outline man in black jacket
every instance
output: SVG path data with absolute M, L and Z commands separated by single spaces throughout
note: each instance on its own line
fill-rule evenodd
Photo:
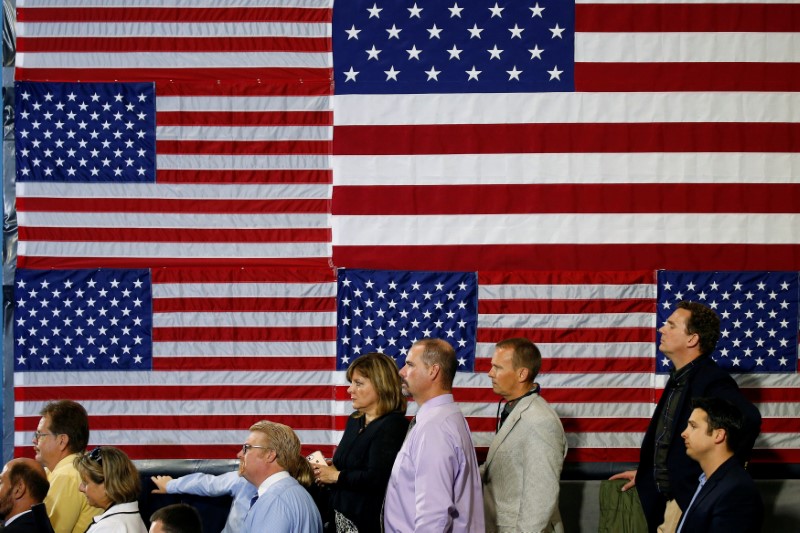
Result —
M 745 465 L 760 430 L 761 416 L 755 406 L 743 397 L 732 377 L 709 357 L 714 350 L 720 334 L 719 318 L 713 310 L 699 303 L 683 301 L 678 304 L 675 310 L 659 330 L 660 338 L 659 350 L 673 362 L 674 368 L 656 408 L 642 443 L 638 469 L 617 474 L 610 479 L 628 479 L 622 491 L 636 485 L 650 532 L 675 532 L 682 513 L 688 506 L 696 489 L 701 471 L 700 466 L 686 455 L 684 442 L 680 435 L 689 420 L 692 399 L 698 397 L 715 397 L 729 400 L 743 413 L 744 421 L 741 443 L 734 452 L 738 461 Z
M 0 516 L 4 521 L 3 533 L 52 533 L 53 529 L 43 508 L 43 501 L 49 489 L 49 484 L 43 467 L 34 460 L 27 458 L 18 458 L 7 463 L 0 475 Z M 36 506 L 40 507 L 37 514 Z
M 741 412 L 732 404 L 720 398 L 695 398 L 692 403 L 693 410 L 686 428 L 681 435 L 684 440 L 687 455 L 698 463 L 702 469 L 698 487 L 688 507 L 685 511 L 678 528 L 678 533 L 700 533 L 722 531 L 729 533 L 754 533 L 760 531 L 763 514 L 763 502 L 754 482 L 734 456 L 734 450 L 739 444 L 743 422 Z

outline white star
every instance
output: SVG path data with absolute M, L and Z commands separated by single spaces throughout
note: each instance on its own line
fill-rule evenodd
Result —
M 560 28 L 558 24 L 553 28 L 550 28 L 549 31 L 551 31 L 553 34 L 552 38 L 556 38 L 557 37 L 561 39 L 563 39 L 562 34 L 565 29 L 566 28 Z
M 432 79 L 436 81 L 438 81 L 438 75 L 442 72 L 437 70 L 432 66 L 430 70 L 429 71 L 425 71 L 428 76 L 427 80 L 425 81 L 429 81 Z
M 492 14 L 491 18 L 497 17 L 502 18 L 502 11 L 506 8 L 500 8 L 498 4 L 499 3 L 495 3 L 494 7 L 488 8 Z
M 544 7 L 540 7 L 538 3 L 538 1 L 533 8 L 529 8 L 532 12 L 532 18 L 535 17 L 543 18 L 542 13 L 545 9 Z
M 358 71 L 354 71 L 353 67 L 351 66 L 350 70 L 343 73 L 347 76 L 345 82 L 350 81 L 356 81 L 356 78 L 359 73 Z
M 788 361 L 787 362 L 787 358 L 783 357 L 782 356 L 779 360 L 781 366 L 786 366 Z
M 553 81 L 551 80 L 556 79 L 560 81 L 560 76 L 563 72 L 562 70 L 558 70 L 557 65 L 550 71 L 546 71 L 551 75 L 549 81 Z
M 454 6 L 448 9 L 451 13 L 451 17 L 449 18 L 457 17 L 461 18 L 461 11 L 463 11 L 463 8 L 460 8 L 457 3 L 454 3 Z
M 511 38 L 522 38 L 522 33 L 524 30 L 524 28 L 519 28 L 517 24 L 515 24 L 514 28 L 508 28 L 511 33 Z
M 372 8 L 367 8 L 367 10 L 370 14 L 369 18 L 380 18 L 379 14 L 382 10 L 382 8 L 378 8 L 376 3 L 374 4 Z
M 480 75 L 482 71 L 480 71 L 476 70 L 475 66 L 473 65 L 472 69 L 467 71 L 465 71 L 469 76 L 468 81 L 473 80 L 473 79 L 477 81 L 478 80 L 478 76 Z
M 451 59 L 455 58 L 460 60 L 460 55 L 462 51 L 462 50 L 458 49 L 454 43 L 452 49 L 446 51 L 450 54 L 450 59 Z
M 373 45 L 371 50 L 366 50 L 366 51 L 368 55 L 368 60 L 374 59 L 377 60 L 379 59 L 379 54 L 380 54 L 382 50 L 377 50 L 375 46 L 376 45 Z
M 398 29 L 394 23 L 392 27 L 392 28 L 387 29 L 385 30 L 389 33 L 388 39 L 395 38 L 399 40 L 399 34 L 402 30 L 403 29 Z
M 502 50 L 498 49 L 497 45 L 495 44 L 493 48 L 486 51 L 490 54 L 490 60 L 492 59 L 496 59 L 500 60 L 501 59 L 501 55 L 504 50 Z
M 400 72 L 399 70 L 395 70 L 393 66 L 393 64 L 388 71 L 384 71 L 384 72 L 387 76 L 386 81 L 392 80 L 397 81 L 397 76 Z
M 509 82 L 513 79 L 520 81 L 519 74 L 523 73 L 522 72 L 521 70 L 517 70 L 515 65 L 511 71 L 506 71 L 509 75 Z
M 442 31 L 442 29 L 440 29 L 434 24 L 431 28 L 426 31 L 428 31 L 430 35 L 429 39 L 435 38 L 440 39 L 440 34 Z
M 421 18 L 420 14 L 423 9 L 418 7 L 416 2 L 412 8 L 407 8 L 410 13 L 409 18 L 413 18 L 415 17 L 419 19 Z
M 476 37 L 480 39 L 482 35 L 480 35 L 483 30 L 483 29 L 477 27 L 477 24 L 475 23 L 472 28 L 467 28 L 470 33 L 470 39 L 474 38 Z
M 419 56 L 422 51 L 423 50 L 418 50 L 414 44 L 411 49 L 406 50 L 406 51 L 409 55 L 409 60 L 414 59 L 418 60 L 419 62 Z

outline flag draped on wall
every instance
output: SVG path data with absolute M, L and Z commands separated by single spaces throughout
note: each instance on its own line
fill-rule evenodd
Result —
M 15 366 L 16 454 L 31 454 L 30 439 L 43 401 L 66 396 L 86 404 L 92 420 L 92 444 L 118 444 L 136 458 L 234 458 L 250 424 L 264 417 L 292 424 L 307 446 L 329 450 L 336 439 L 331 408 L 335 362 L 335 275 L 330 266 L 331 129 L 330 32 L 331 6 L 328 1 L 165 1 L 134 5 L 124 1 L 30 0 L 17 2 L 17 147 L 18 283 L 31 275 L 41 296 L 28 301 L 25 308 L 38 312 L 33 334 L 30 316 L 14 335 L 29 351 Z M 132 267 L 147 272 L 152 283 L 152 360 L 142 368 L 124 352 L 126 335 L 107 323 L 118 309 L 105 302 L 107 317 L 95 315 L 113 290 L 100 281 Z M 51 310 L 64 308 L 67 296 L 95 325 L 64 324 Z M 76 278 L 98 282 L 79 297 L 63 284 Z M 44 340 L 63 349 L 42 362 Z M 146 147 L 136 133 L 147 122 Z
M 327 265 L 331 254 L 329 211 L 331 177 L 329 147 L 331 136 L 329 2 L 317 0 L 292 8 L 292 2 L 218 2 L 181 7 L 184 3 L 167 1 L 146 7 L 133 7 L 123 2 L 57 2 L 31 0 L 19 2 L 16 80 L 83 83 L 83 89 L 65 84 L 40 88 L 44 93 L 23 98 L 25 83 L 17 88 L 17 106 L 39 124 L 17 142 L 17 158 L 25 148 L 31 152 L 18 170 L 29 167 L 51 172 L 46 181 L 34 180 L 36 174 L 18 175 L 19 266 L 38 267 L 156 266 L 175 264 L 288 264 Z M 137 185 L 113 171 L 140 167 L 125 151 L 115 153 L 131 119 L 117 115 L 115 84 L 109 82 L 154 82 L 155 116 L 146 112 L 146 120 L 155 122 L 155 173 L 146 173 Z M 78 98 L 56 98 L 59 89 Z
M 335 79 L 334 132 L 334 263 L 365 268 L 483 270 L 528 269 L 621 270 L 641 268 L 795 270 L 800 262 L 800 185 L 797 180 L 800 133 L 797 115 L 800 81 L 800 6 L 794 4 L 698 2 L 575 2 L 574 27 L 561 2 L 379 2 L 362 0 L 336 2 L 333 22 Z M 574 41 L 574 91 L 568 86 L 573 66 L 560 63 L 563 43 Z M 510 92 L 527 83 L 546 87 L 539 93 Z M 559 80 L 551 71 L 564 70 Z
M 333 268 L 477 272 L 478 288 L 474 373 L 458 373 L 455 390 L 481 449 L 488 447 L 495 425 L 496 401 L 486 378 L 494 342 L 515 335 L 531 337 L 544 351 L 543 394 L 561 414 L 570 443 L 569 461 L 633 462 L 664 378 L 655 374 L 656 269 L 796 270 L 800 261 L 797 100 L 800 6 L 770 4 L 657 4 L 452 2 L 165 0 L 137 7 L 121 0 L 18 0 L 17 54 L 17 278 L 38 292 L 16 308 L 15 342 L 61 344 L 68 327 L 52 314 L 54 289 L 65 299 L 70 279 L 105 283 L 143 271 L 151 278 L 151 357 L 148 368 L 116 368 L 112 354 L 126 346 L 97 330 L 90 352 L 106 359 L 102 370 L 88 367 L 88 338 L 71 333 L 71 344 L 85 346 L 80 368 L 71 371 L 62 348 L 58 367 L 45 368 L 39 353 L 15 359 L 15 453 L 26 456 L 43 401 L 66 396 L 84 403 L 92 416 L 92 444 L 119 444 L 135 458 L 233 458 L 251 422 L 267 417 L 295 427 L 306 449 L 332 453 L 351 408 L 342 371 L 337 371 L 337 276 Z M 794 410 L 800 383 L 794 372 L 738 376 L 766 417 L 757 457 L 762 460 L 800 462 L 800 424 Z M 126 136 L 128 120 L 114 107 L 120 84 L 132 91 L 148 85 L 155 111 L 152 147 L 115 146 L 114 131 Z M 113 289 L 87 286 L 80 300 L 97 324 L 99 295 L 90 313 L 87 292 Z M 138 148 L 151 165 L 139 176 Z M 36 102 L 21 96 L 36 83 Z M 60 103 L 44 84 L 59 84 Z
M 73 398 L 86 406 L 91 418 L 91 443 L 119 445 L 135 459 L 211 458 L 233 460 L 251 424 L 265 417 L 294 427 L 307 448 L 331 451 L 331 444 L 339 440 L 334 433 L 333 388 L 331 377 L 335 353 L 335 311 L 336 277 L 331 269 L 223 268 L 164 268 L 147 271 L 65 271 L 17 270 L 16 289 L 24 303 L 17 302 L 14 321 L 23 320 L 25 327 L 14 329 L 21 359 L 15 359 L 16 454 L 31 455 L 30 439 L 37 426 L 42 403 L 57 398 Z M 142 343 L 136 343 L 134 332 L 125 332 L 125 308 L 134 310 L 135 284 L 152 276 L 152 314 L 139 310 L 145 322 L 152 319 L 152 333 L 146 332 Z M 134 358 L 142 344 L 153 353 L 138 364 Z M 80 309 L 83 321 L 71 317 Z

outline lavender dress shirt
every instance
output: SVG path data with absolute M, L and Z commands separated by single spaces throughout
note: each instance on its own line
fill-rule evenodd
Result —
M 387 490 L 384 508 L 384 526 L 387 533 L 407 533 L 413 531 L 429 533 L 442 532 L 484 532 L 484 517 L 481 482 L 474 447 L 466 421 L 450 393 L 432 399 L 424 403 L 417 412 L 415 425 L 408 434 L 394 463 Z

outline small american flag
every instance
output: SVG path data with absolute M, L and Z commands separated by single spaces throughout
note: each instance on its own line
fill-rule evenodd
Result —
M 101 370 L 150 370 L 152 366 L 152 296 L 149 270 L 81 270 L 61 271 L 17 269 L 15 282 L 14 333 L 15 371 Z
M 153 83 L 42 83 L 16 82 L 16 153 L 17 177 L 18 181 L 89 182 L 155 182 L 155 131 L 156 115 L 155 92 Z
M 459 370 L 474 371 L 478 297 L 477 273 L 461 272 L 409 272 L 341 269 L 338 274 L 337 319 L 337 370 L 346 369 L 352 360 L 365 353 L 377 351 L 393 357 L 401 368 L 409 350 L 414 342 L 425 337 L 437 337 L 446 340 L 455 348 Z
M 735 372 L 796 372 L 798 359 L 798 274 L 794 272 L 699 272 L 661 271 L 658 275 L 658 322 L 659 328 L 674 311 L 678 302 L 688 300 L 704 304 L 716 311 L 721 321 L 721 335 L 712 357 L 720 366 Z M 667 371 L 672 367 L 665 355 L 658 353 L 657 368 L 659 372 Z M 660 333 L 656 341 L 657 347 L 660 340 Z
M 546 7 L 539 2 L 523 3 L 506 3 L 502 7 L 496 2 L 413 3 L 383 2 L 379 5 L 372 0 L 337 2 L 333 18 L 334 71 L 337 94 L 429 93 L 571 91 L 574 87 L 574 31 L 575 7 L 573 2 L 547 3 Z

